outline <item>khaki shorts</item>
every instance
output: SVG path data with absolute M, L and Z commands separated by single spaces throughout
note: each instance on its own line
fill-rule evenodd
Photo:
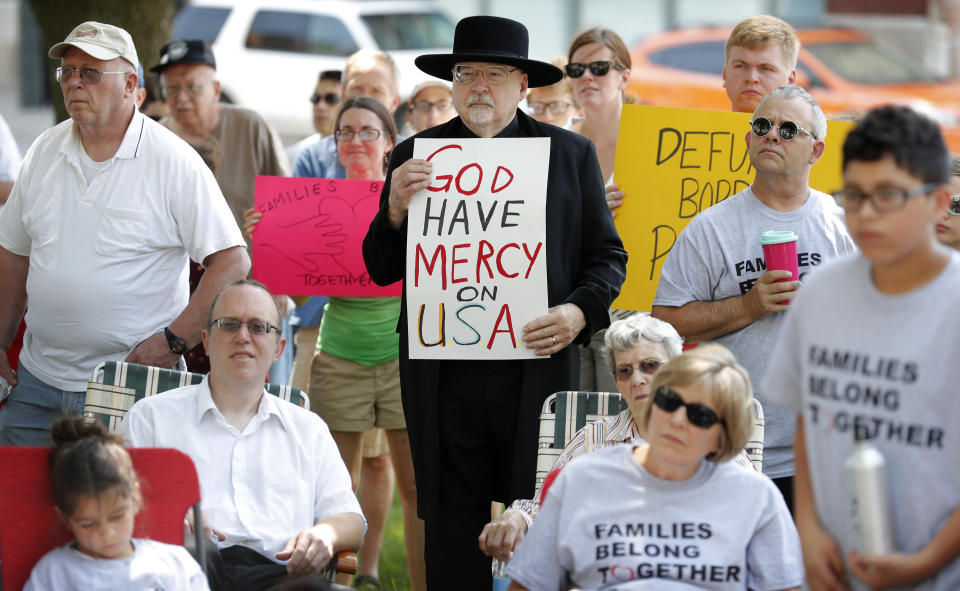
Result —
M 389 447 L 386 435 L 384 429 L 376 428 L 364 432 L 363 436 L 362 453 L 363 458 L 376 458 L 389 452 Z
M 375 366 L 367 366 L 319 351 L 313 359 L 309 394 L 311 410 L 315 411 L 327 424 L 331 430 L 352 432 L 365 431 L 374 427 L 385 429 L 406 429 L 401 400 L 398 359 Z

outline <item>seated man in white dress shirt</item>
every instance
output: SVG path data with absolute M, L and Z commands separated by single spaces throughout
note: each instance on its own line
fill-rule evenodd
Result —
M 200 480 L 204 518 L 217 538 L 223 565 L 223 587 L 229 589 L 261 589 L 289 575 L 314 575 L 339 551 L 358 549 L 361 543 L 366 525 L 341 457 L 325 423 L 317 415 L 266 393 L 263 384 L 269 368 L 286 344 L 279 331 L 281 313 L 267 288 L 256 282 L 243 279 L 224 289 L 213 301 L 202 340 L 211 362 L 211 373 L 198 385 L 184 387 L 143 399 L 132 407 L 119 429 L 133 447 L 174 447 L 188 454 L 195 463 Z

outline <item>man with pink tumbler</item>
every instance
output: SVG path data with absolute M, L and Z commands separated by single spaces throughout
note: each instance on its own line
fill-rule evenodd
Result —
M 763 472 L 773 479 L 792 509 L 793 446 L 797 413 L 773 403 L 760 386 L 769 356 L 783 320 L 783 314 L 806 272 L 828 259 L 855 250 L 843 222 L 841 210 L 830 196 L 809 188 L 809 171 L 825 149 L 826 120 L 817 102 L 799 86 L 784 86 L 771 91 L 756 108 L 745 138 L 755 177 L 751 186 L 698 214 L 681 233 L 664 263 L 651 314 L 672 324 L 687 342 L 714 340 L 730 349 L 750 374 L 755 396 L 762 404 L 766 421 Z M 779 239 L 761 247 L 760 237 L 767 231 L 775 231 Z

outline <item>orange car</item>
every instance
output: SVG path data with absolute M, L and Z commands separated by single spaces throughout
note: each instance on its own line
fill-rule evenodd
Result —
M 960 152 L 960 80 L 943 81 L 927 73 L 893 50 L 876 43 L 866 34 L 851 29 L 825 28 L 797 31 L 802 47 L 799 54 L 797 68 L 798 82 L 816 98 L 828 117 L 857 115 L 876 106 L 895 103 L 909 105 L 939 122 L 951 151 Z M 699 28 L 666 32 L 649 37 L 635 47 L 631 54 L 633 64 L 628 92 L 635 94 L 643 102 L 656 105 L 703 109 L 730 110 L 730 102 L 722 86 L 721 73 L 724 63 L 724 45 L 732 28 Z

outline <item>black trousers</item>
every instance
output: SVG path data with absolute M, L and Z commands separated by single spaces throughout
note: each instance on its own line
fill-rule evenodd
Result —
M 510 502 L 508 495 L 517 426 L 522 364 L 514 361 L 452 361 L 443 363 L 440 378 L 442 389 L 439 400 L 440 431 L 439 436 L 439 519 L 425 521 L 425 553 L 428 590 L 488 591 L 492 588 L 491 559 L 479 551 L 478 538 L 485 524 L 490 522 L 490 501 Z
M 222 579 L 219 587 L 224 591 L 264 591 L 270 589 L 279 589 L 330 590 L 330 583 L 319 576 L 289 578 L 284 565 L 280 565 L 270 560 L 253 550 L 242 546 L 232 546 L 217 552 L 221 565 Z M 210 556 L 208 552 L 208 565 Z

